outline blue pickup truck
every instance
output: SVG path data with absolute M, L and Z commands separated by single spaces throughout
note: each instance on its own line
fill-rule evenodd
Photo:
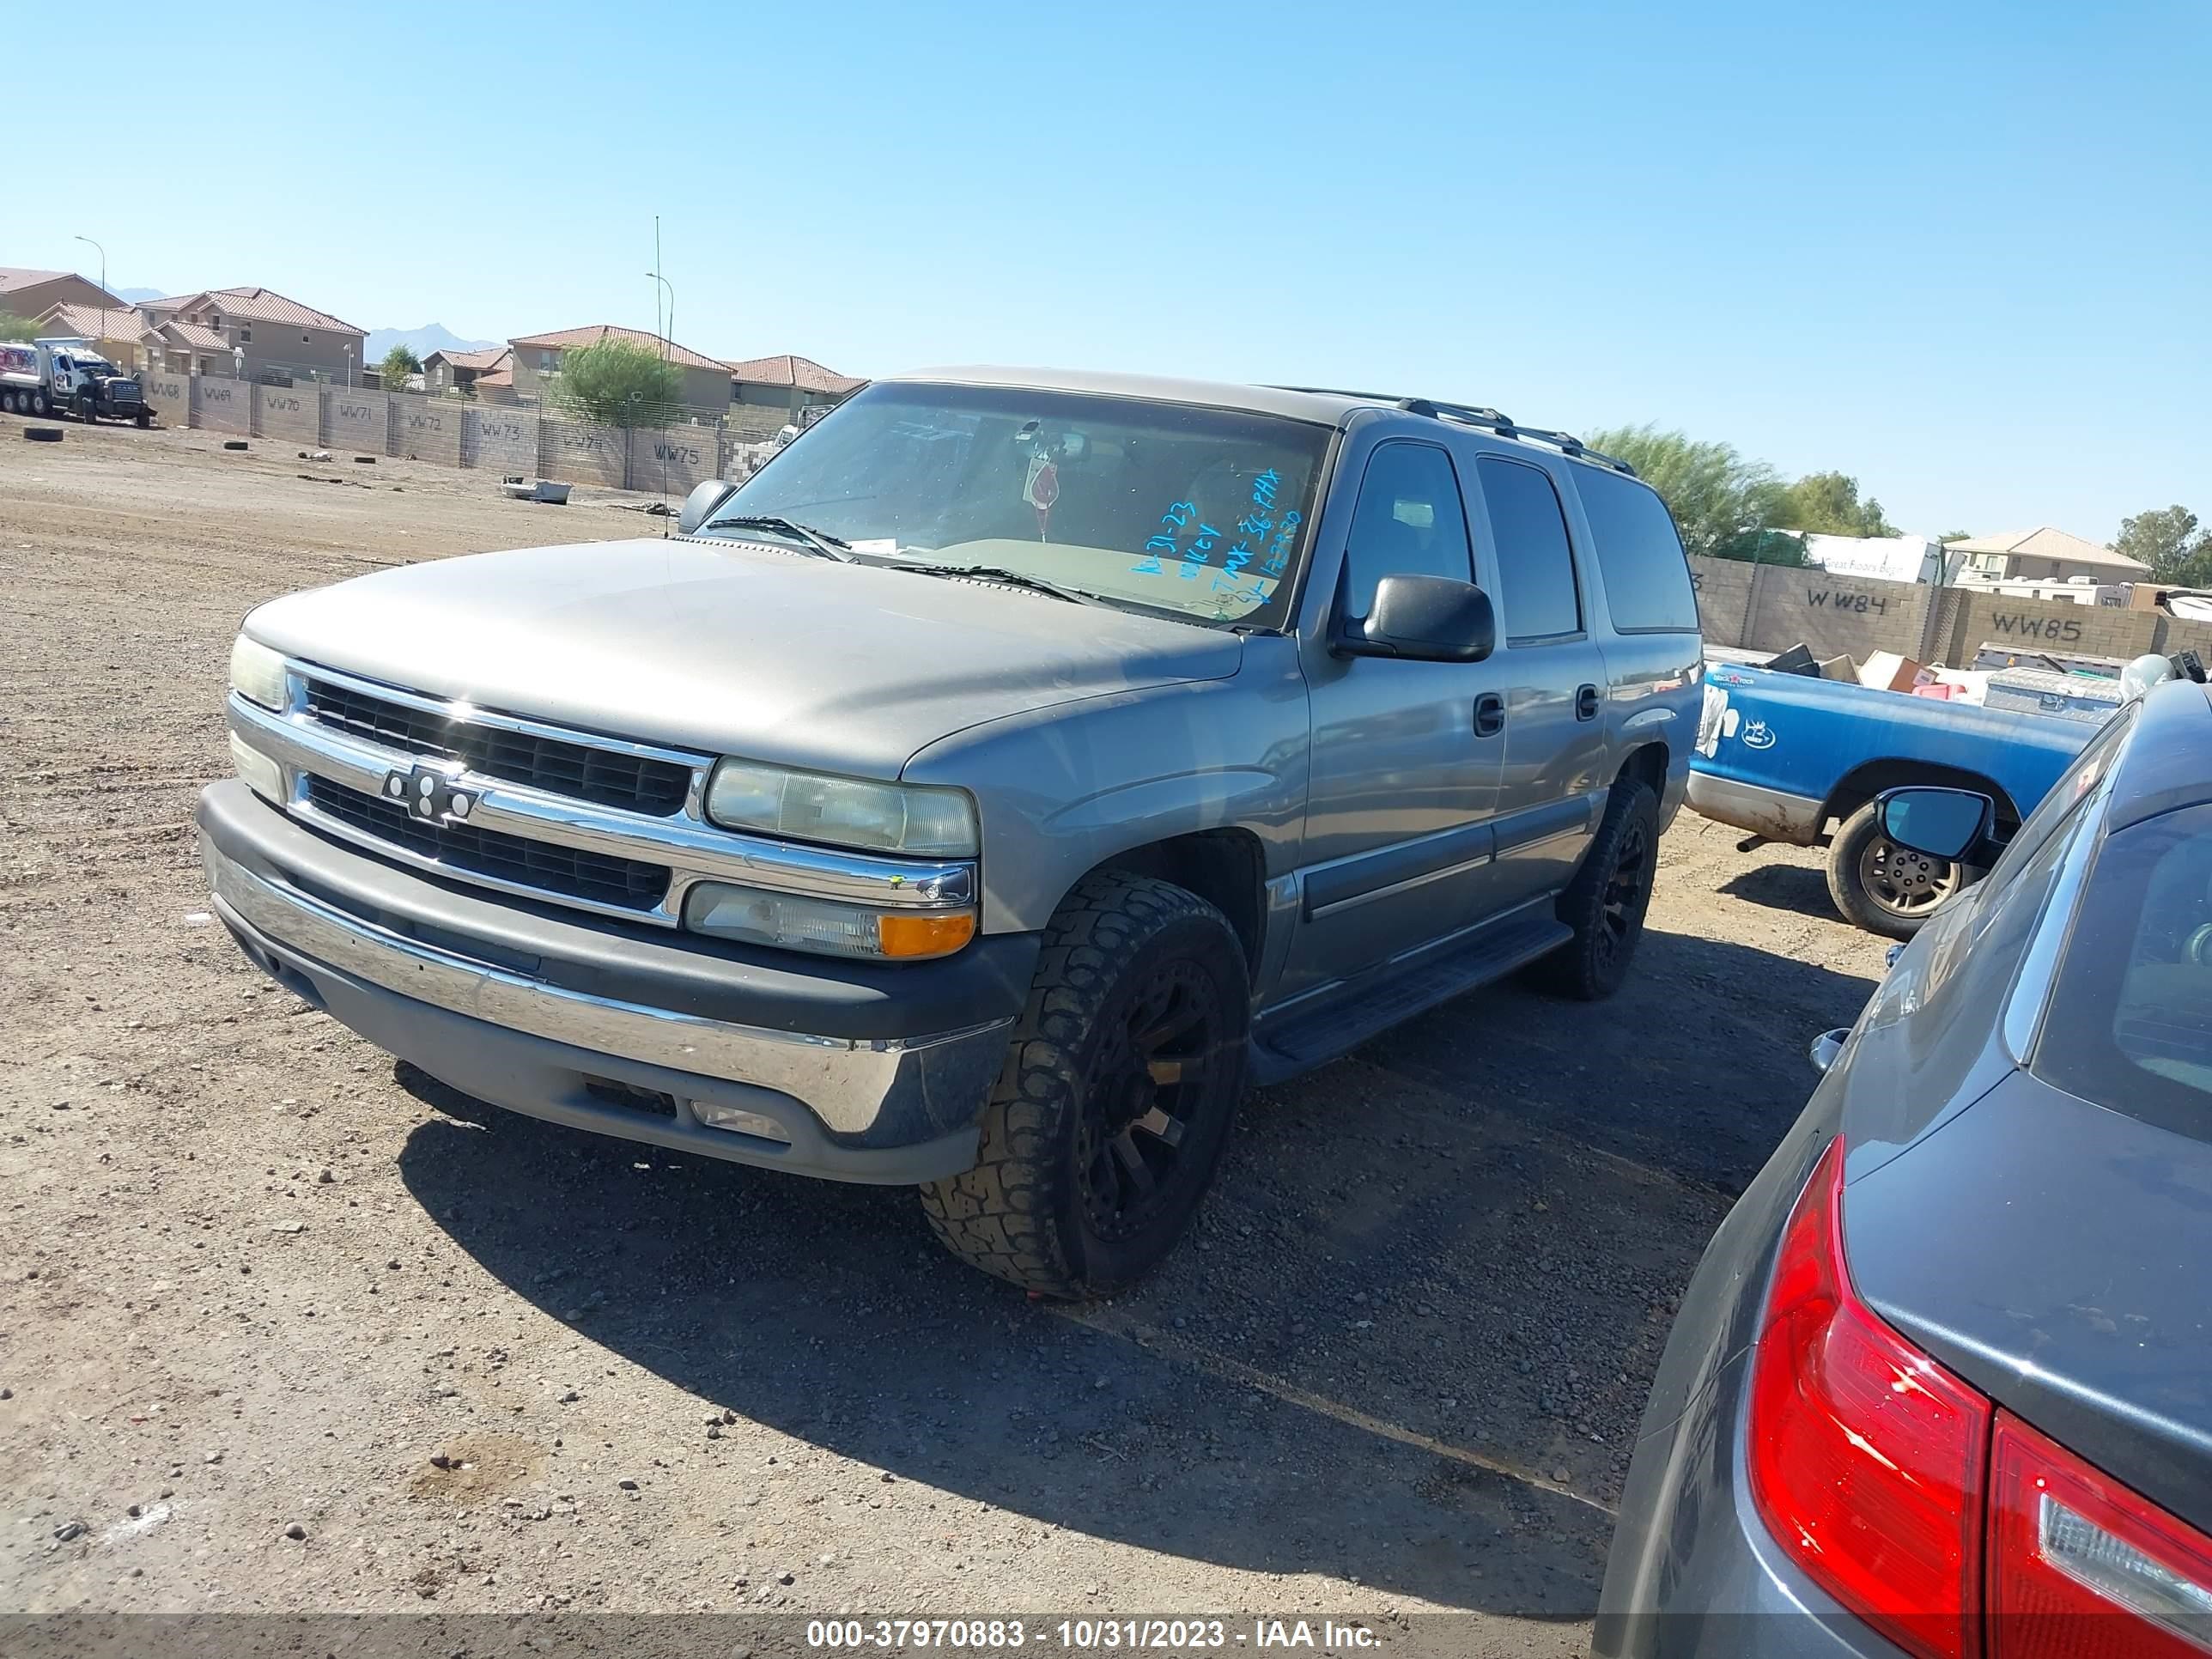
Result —
M 2094 724 L 1920 697 L 1797 673 L 1715 662 L 1706 670 L 1705 699 L 1688 787 L 1687 804 L 1706 817 L 1753 832 L 1746 849 L 1764 840 L 1829 847 L 1828 887 L 1838 910 L 1857 927 L 1896 939 L 1910 938 L 1936 904 L 1977 873 L 1894 846 L 1883 836 L 1873 802 L 1882 791 L 1907 785 L 1943 785 L 1977 790 L 1994 799 L 2001 837 L 2026 817 L 2098 728 Z

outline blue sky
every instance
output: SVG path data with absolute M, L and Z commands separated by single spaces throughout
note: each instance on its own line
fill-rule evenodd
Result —
M 2212 4 L 1488 4 L 743 5 L 307 8 L 234 0 L 212 13 L 125 3 L 101 8 L 102 39 L 133 41 L 132 63 L 190 64 L 197 92 L 167 92 L 114 65 L 142 119 L 68 123 L 20 154 L 43 175 L 0 240 L 0 264 L 86 267 L 81 230 L 106 242 L 112 283 L 179 289 L 260 282 L 368 327 L 436 322 L 485 338 L 599 321 L 653 326 L 653 215 L 659 213 L 679 341 L 721 357 L 795 350 L 856 374 L 951 362 L 1043 362 L 1400 390 L 1493 404 L 1528 421 L 1583 428 L 1649 420 L 1729 442 L 1784 469 L 1850 471 L 1909 529 L 1987 532 L 2045 522 L 2106 539 L 2124 514 L 2179 500 L 2212 518 Z

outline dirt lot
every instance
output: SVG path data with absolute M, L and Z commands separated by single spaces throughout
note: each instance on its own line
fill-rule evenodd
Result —
M 1677 1292 L 1709 1232 L 1804 1099 L 1808 1037 L 1853 1018 L 1879 970 L 1881 945 L 1831 916 L 1812 854 L 1737 854 L 1734 835 L 1685 815 L 1665 842 L 1661 886 L 1632 988 L 1594 1009 L 1508 988 L 1459 1001 L 1295 1085 L 1255 1096 L 1195 1237 L 1138 1294 L 1086 1310 L 1036 1305 L 939 1255 L 906 1192 L 830 1187 L 595 1139 L 484 1109 L 417 1079 L 252 971 L 206 910 L 189 814 L 199 785 L 228 771 L 219 709 L 232 631 L 258 600 L 398 562 L 535 543 L 659 532 L 604 491 L 564 510 L 504 501 L 484 477 L 401 462 L 307 464 L 278 441 L 228 454 L 211 434 L 71 428 L 61 446 L 25 444 L 0 421 L 0 972 L 8 1040 L 1 1053 L 0 1610 L 800 1610 L 810 1613 L 1470 1614 L 1465 1651 L 1550 1654 L 1581 1649 L 1639 1405 Z

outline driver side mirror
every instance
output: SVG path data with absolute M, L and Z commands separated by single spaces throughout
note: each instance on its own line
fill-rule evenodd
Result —
M 1486 659 L 1495 648 L 1495 613 L 1488 596 L 1474 583 L 1437 575 L 1405 574 L 1382 577 L 1369 613 L 1364 620 L 1340 617 L 1331 646 L 1332 654 L 1347 657 L 1383 657 L 1435 662 L 1474 663 Z
M 1973 791 L 1937 787 L 1908 787 L 1887 791 L 1877 799 L 1882 833 L 1889 841 L 1908 850 L 1948 861 L 1976 862 L 1968 856 L 1987 839 L 1994 821 L 1994 804 L 1989 797 Z
M 709 480 L 698 484 L 688 495 L 678 514 L 678 530 L 679 534 L 690 535 L 709 520 L 716 510 L 735 492 L 736 486 L 722 480 Z

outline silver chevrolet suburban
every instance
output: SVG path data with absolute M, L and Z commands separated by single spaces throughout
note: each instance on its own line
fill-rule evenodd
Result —
M 379 1046 L 468 1094 L 534 1116 L 673 1149 L 837 1180 L 919 1185 L 929 1224 L 958 1256 L 1032 1291 L 1074 1297 L 1127 1285 L 1171 1248 L 1218 1164 L 1243 1091 L 1315 1066 L 1444 1000 L 1526 967 L 1569 996 L 1601 998 L 1620 984 L 1642 930 L 1661 832 L 1682 799 L 1701 698 L 1698 615 L 1683 551 L 1664 505 L 1626 465 L 1484 408 L 1358 393 L 1030 371 L 958 368 L 873 382 L 738 486 L 702 485 L 668 538 L 515 550 L 412 565 L 275 600 L 249 616 L 233 650 L 228 715 L 237 778 L 208 788 L 197 813 L 216 909 L 257 966 Z

